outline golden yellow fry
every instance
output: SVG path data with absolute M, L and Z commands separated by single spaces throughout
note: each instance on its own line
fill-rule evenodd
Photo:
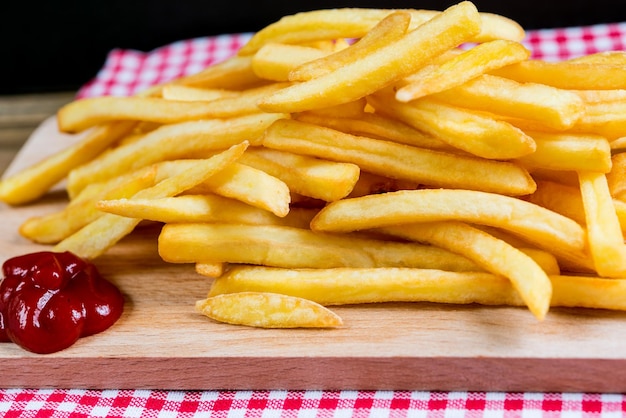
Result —
M 474 5 L 469 2 L 462 2 L 441 13 L 398 40 L 378 49 L 371 53 L 338 69 L 317 78 L 288 87 L 272 94 L 258 103 L 262 110 L 273 112 L 295 112 L 326 107 L 352 101 L 370 94 L 410 74 L 425 65 L 432 58 L 468 40 L 480 31 L 480 17 Z
M 406 32 L 409 27 L 411 19 L 411 14 L 405 11 L 398 11 L 390 14 L 384 18 L 366 34 L 352 45 L 333 54 L 311 61 L 305 63 L 292 70 L 289 75 L 289 80 L 294 81 L 306 81 L 324 75 L 365 56 L 372 53 L 378 49 L 401 38 Z
M 214 278 L 220 277 L 224 272 L 225 268 L 224 263 L 197 263 L 195 266 L 195 271 L 199 274 L 207 277 Z
M 259 140 L 266 127 L 278 119 L 286 116 L 279 114 L 254 114 L 228 119 L 213 119 L 198 121 L 184 122 L 179 124 L 165 125 L 147 134 L 139 140 L 111 149 L 89 162 L 71 171 L 68 176 L 67 189 L 70 196 L 74 196 L 88 184 L 107 179 L 161 161 L 185 158 L 197 158 L 198 153 L 205 153 L 209 151 L 219 151 L 246 140 L 253 144 Z
M 56 244 L 104 214 L 96 208 L 99 199 L 118 199 L 131 197 L 139 191 L 154 186 L 157 171 L 153 166 L 148 168 L 114 178 L 109 181 L 101 183 L 95 183 L 88 186 L 75 199 L 71 201 L 60 211 L 42 216 L 27 219 L 20 227 L 19 231 L 21 235 L 37 243 Z
M 214 224 L 166 224 L 163 229 L 159 238 L 159 253 L 165 261 L 177 263 L 239 263 L 291 268 L 366 267 L 410 267 L 440 269 L 452 271 L 479 271 L 484 270 L 467 258 L 438 247 L 407 242 L 399 242 L 358 235 L 332 235 L 315 233 L 307 229 L 270 225 Z
M 371 96 L 369 101 L 378 112 L 389 115 L 458 149 L 477 156 L 490 159 L 506 159 L 517 158 L 534 152 L 535 148 L 534 140 L 519 129 L 504 121 L 500 121 L 488 115 L 438 102 L 427 97 L 408 103 L 399 103 L 393 97 Z
M 343 200 L 331 203 L 321 210 L 311 222 L 311 228 L 316 231 L 337 232 L 346 232 L 419 222 L 427 222 L 447 220 L 456 220 L 496 227 L 515 233 L 541 248 L 551 251 L 557 248 L 581 251 L 586 245 L 586 234 L 582 227 L 573 220 L 534 204 L 519 199 L 498 194 L 467 190 L 439 189 L 423 189 L 421 190 L 408 190 Z
M 463 304 L 478 303 L 486 305 L 513 305 L 522 306 L 523 302 L 506 279 L 485 272 L 453 272 L 430 269 L 396 268 L 321 268 L 292 270 L 257 266 L 233 266 L 230 270 L 214 281 L 208 294 L 209 299 L 218 295 L 245 292 L 273 292 L 298 297 L 307 298 L 323 305 L 334 305 L 389 302 L 429 302 Z
M 213 282 L 208 296 L 249 291 L 258 292 L 274 292 L 299 297 L 305 297 L 323 305 L 392 302 L 428 302 L 462 304 L 478 303 L 485 305 L 500 305 L 523 306 L 523 301 L 507 279 L 487 273 L 473 272 L 449 272 L 438 270 L 399 268 L 355 269 L 351 268 L 290 270 L 277 268 L 237 266 Z M 626 310 L 626 279 L 609 279 L 597 277 L 564 275 L 550 275 L 553 292 L 551 307 L 575 307 L 601 309 Z
M 110 214 L 105 214 L 57 244 L 53 250 L 59 252 L 70 251 L 77 255 L 86 259 L 93 259 L 101 255 L 125 236 L 129 234 L 142 219 L 128 218 Z M 157 198 L 177 195 L 203 181 L 226 167 L 240 157 L 248 146 L 248 142 L 244 142 L 234 146 L 223 152 L 203 161 L 197 162 L 191 167 L 178 174 L 163 180 L 150 188 L 144 189 L 135 194 L 134 197 L 141 198 Z
M 270 212 L 233 199 L 211 194 L 197 195 L 185 194 L 180 196 L 155 199 L 110 199 L 99 201 L 96 207 L 101 211 L 131 218 L 138 218 L 166 223 L 216 222 L 267 225 L 280 225 L 304 228 L 308 228 L 309 223 L 317 211 L 313 209 L 299 208 L 291 208 L 286 216 L 280 217 Z
M 285 217 L 289 213 L 290 195 L 289 187 L 281 180 L 261 170 L 236 162 L 200 184 L 189 190 L 189 194 L 200 194 L 213 193 L 240 201 L 261 209 L 266 210 L 280 217 Z
M 626 52 L 618 50 L 616 51 L 607 51 L 592 53 L 569 59 L 566 61 L 577 63 L 606 64 L 615 65 L 626 65 Z
M 74 101 L 61 108 L 58 112 L 58 119 L 59 129 L 64 132 L 79 132 L 95 125 L 118 120 L 124 120 L 143 121 L 166 124 L 178 123 L 188 121 L 212 118 L 228 118 L 260 112 L 257 103 L 260 99 L 285 86 L 280 84 L 271 84 L 242 92 L 238 95 L 207 101 L 169 100 L 161 98 L 136 96 L 132 97 L 121 97 L 105 96 L 82 99 Z
M 398 10 L 386 9 L 348 8 L 337 8 L 303 12 L 282 17 L 279 21 L 269 25 L 257 32 L 241 49 L 239 55 L 251 55 L 264 45 L 271 42 L 303 44 L 323 40 L 346 38 L 361 38 L 382 19 Z M 505 39 L 515 41 L 521 41 L 525 36 L 524 30 L 517 22 L 500 15 L 482 12 L 480 15 L 482 23 L 480 33 L 472 37 L 471 42 L 483 42 L 498 39 Z M 412 16 L 410 29 L 412 30 L 441 13 L 440 11 L 426 10 L 406 9 Z
M 291 120 L 278 121 L 268 128 L 263 139 L 263 145 L 269 148 L 283 150 L 332 160 L 357 164 L 364 171 L 392 178 L 410 181 L 435 187 L 443 187 L 477 189 L 511 195 L 525 195 L 533 192 L 535 188 L 534 182 L 526 170 L 515 164 L 431 150 L 364 137 L 359 137 L 322 127 Z
M 195 103 L 171 101 L 153 97 L 125 97 L 103 96 L 76 100 L 62 107 L 57 114 L 59 129 L 63 132 L 73 133 L 82 131 L 98 124 L 119 120 L 146 121 L 160 123 L 173 123 L 204 118 L 210 116 L 206 105 Z
M 278 43 L 268 43 L 259 49 L 252 58 L 252 68 L 256 75 L 261 78 L 267 80 L 283 82 L 289 81 L 290 72 L 302 64 L 328 55 L 330 52 L 322 49 L 309 46 L 284 44 Z
M 338 117 L 331 115 L 321 115 L 316 112 L 304 112 L 294 116 L 294 119 L 311 124 L 327 127 L 336 130 L 354 135 L 393 141 L 404 144 L 428 149 L 449 151 L 454 148 L 445 142 L 424 133 L 400 121 L 379 114 L 362 112 L 352 117 Z
M 407 102 L 428 95 L 444 91 L 461 85 L 494 69 L 522 61 L 529 57 L 530 53 L 521 43 L 504 40 L 495 40 L 476 45 L 472 48 L 457 55 L 439 65 L 430 65 L 422 68 L 402 81 L 401 86 L 397 91 L 395 96 L 398 101 Z
M 548 127 L 561 130 L 572 127 L 584 114 L 584 101 L 577 95 L 569 91 L 537 83 L 521 83 L 504 78 L 485 74 L 457 87 L 435 94 L 431 98 L 457 106 L 486 112 L 503 117 L 525 119 L 536 122 Z
M 540 320 L 544 319 L 549 309 L 552 292 L 552 287 L 546 272 L 528 255 L 503 241 L 469 225 L 459 222 L 431 222 L 382 228 L 382 232 L 406 239 L 438 246 L 467 257 L 489 272 L 508 278 L 518 292 L 531 312 Z
M 221 295 L 203 300 L 197 301 L 195 307 L 198 312 L 217 321 L 232 324 L 264 328 L 333 328 L 341 326 L 343 322 L 339 316 L 325 307 L 307 299 L 278 294 L 254 292 L 243 292 L 234 294 Z
M 206 224 L 166 224 L 159 235 L 158 244 L 158 251 L 163 260 L 174 263 L 211 263 L 220 262 L 265 265 L 290 268 L 322 266 L 327 267 L 373 265 L 370 257 L 360 249 L 337 244 L 332 236 L 318 235 L 305 229 L 262 225 L 224 224 Z
M 588 233 L 589 248 L 597 273 L 604 277 L 626 277 L 626 247 L 619 222 L 608 186 L 605 175 L 601 173 L 587 172 L 578 172 L 580 187 L 586 218 L 586 225 Z
M 623 65 L 603 64 L 584 62 L 561 61 L 557 62 L 551 62 L 540 60 L 527 60 L 494 70 L 490 73 L 512 79 L 522 83 L 538 83 L 564 89 L 579 90 L 595 90 L 622 89 L 626 88 L 626 69 Z
M 338 200 L 348 195 L 353 189 L 359 178 L 360 168 L 355 164 L 335 162 L 287 152 L 258 147 L 247 151 L 240 159 L 241 163 L 261 170 L 283 181 L 292 192 L 326 201 Z
M 585 134 L 549 133 L 536 132 L 527 132 L 535 141 L 537 148 L 535 152 L 516 160 L 531 170 L 538 168 L 543 169 L 567 171 L 593 171 L 607 173 L 611 170 L 612 165 L 610 144 L 606 138 L 597 135 Z
M 0 180 L 0 201 L 13 205 L 18 205 L 31 202 L 41 197 L 55 185 L 68 175 L 71 170 L 91 160 L 132 130 L 136 123 L 130 122 L 120 122 L 109 124 L 96 128 L 82 139 L 59 152 L 13 175 Z

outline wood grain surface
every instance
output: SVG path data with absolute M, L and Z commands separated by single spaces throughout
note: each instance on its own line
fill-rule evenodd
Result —
M 524 308 L 441 305 L 421 303 L 376 304 L 333 308 L 344 320 L 344 328 L 332 330 L 266 330 L 220 324 L 194 313 L 194 301 L 205 297 L 210 281 L 196 274 L 191 265 L 173 265 L 162 262 L 156 251 L 157 225 L 141 227 L 95 262 L 101 271 L 122 290 L 126 298 L 125 314 L 113 327 L 104 333 L 83 339 L 67 350 L 49 355 L 31 354 L 10 343 L 0 344 L 0 387 L 143 388 L 182 389 L 373 389 L 625 392 L 626 383 L 626 313 L 599 310 L 553 309 L 545 321 L 539 322 Z M 42 249 L 19 236 L 17 228 L 26 218 L 55 210 L 64 204 L 64 194 L 61 187 L 40 202 L 24 207 L 0 206 L 0 262 L 19 254 Z M 56 134 L 54 121 L 48 120 L 31 138 L 8 169 L 8 175 L 73 140 Z

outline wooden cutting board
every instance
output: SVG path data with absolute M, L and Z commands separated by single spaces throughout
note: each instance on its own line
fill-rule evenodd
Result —
M 344 320 L 344 328 L 332 330 L 266 330 L 220 324 L 194 313 L 194 301 L 205 297 L 210 285 L 209 280 L 196 274 L 191 265 L 173 265 L 162 262 L 155 251 L 158 229 L 143 227 L 95 261 L 101 272 L 122 290 L 126 298 L 125 314 L 113 327 L 104 333 L 83 339 L 69 349 L 50 355 L 31 354 L 10 343 L 0 344 L 0 387 L 134 388 L 189 389 L 379 389 L 510 391 L 559 391 L 626 392 L 626 313 L 599 310 L 553 309 L 542 323 L 522 308 L 441 305 L 421 303 L 376 304 L 333 308 Z M 64 205 L 64 193 L 60 189 L 34 205 L 16 208 L 0 205 L 0 263 L 12 256 L 43 249 L 18 236 L 17 226 L 28 217 L 53 211 Z M 33 135 L 7 170 L 8 175 L 74 140 L 56 132 L 54 121 L 48 120 Z

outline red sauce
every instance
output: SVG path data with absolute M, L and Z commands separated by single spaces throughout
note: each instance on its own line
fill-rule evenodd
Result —
M 80 338 L 104 331 L 116 322 L 122 314 L 124 301 L 121 292 L 110 282 L 102 278 L 94 265 L 69 252 L 58 253 L 45 251 L 19 256 L 8 260 L 2 265 L 3 278 L 0 282 L 0 341 L 8 342 L 12 341 L 29 351 L 42 354 L 50 353 L 62 350 L 72 345 Z

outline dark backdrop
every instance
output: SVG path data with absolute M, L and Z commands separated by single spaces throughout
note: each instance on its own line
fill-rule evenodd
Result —
M 394 8 L 409 7 L 441 10 L 457 2 L 422 0 L 353 1 L 331 0 L 305 1 L 291 0 L 223 1 L 191 0 L 2 0 L 0 30 L 2 41 L 0 45 L 0 94 L 8 94 L 49 91 L 74 90 L 94 76 L 103 63 L 107 52 L 115 47 L 149 50 L 177 40 L 217 34 L 255 31 L 287 14 L 313 9 L 337 7 L 375 7 Z M 625 0 L 474 0 L 480 11 L 499 13 L 516 20 L 528 29 L 626 21 Z

